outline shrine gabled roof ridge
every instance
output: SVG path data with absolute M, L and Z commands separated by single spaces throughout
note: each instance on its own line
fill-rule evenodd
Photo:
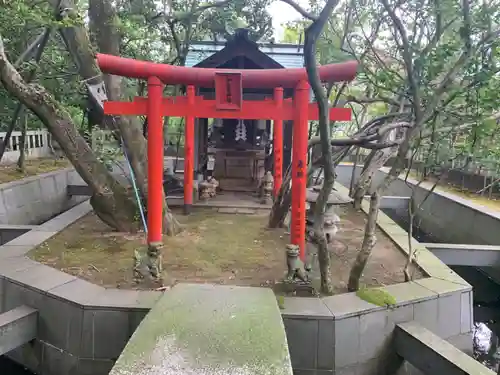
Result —
M 277 42 L 279 43 L 271 42 L 255 42 L 259 47 L 282 48 L 288 48 L 292 47 L 297 48 L 301 50 L 303 50 L 303 45 L 301 44 L 291 43 Z M 224 47 L 228 41 L 222 40 L 213 41 L 209 40 L 204 40 L 202 41 L 195 41 L 191 42 L 191 46 L 199 45 L 214 46 L 219 46 Z
M 299 56 L 303 56 L 303 52 L 302 51 L 292 52 L 282 52 L 277 49 L 276 52 L 273 48 L 272 54 L 275 55 L 286 55 Z M 219 51 L 223 49 L 224 48 L 221 48 L 217 50 L 213 49 L 214 50 L 199 48 L 192 48 L 191 47 L 190 52 L 212 52 L 214 53 Z M 259 48 L 259 50 L 265 53 L 267 53 L 261 48 Z M 290 45 L 293 46 L 295 45 Z
M 267 58 L 286 68 L 296 68 L 303 67 L 303 50 L 301 45 L 296 44 L 274 43 L 267 42 L 263 43 L 258 43 L 246 41 L 241 42 L 247 43 L 248 49 L 255 50 L 253 53 L 259 53 L 266 56 L 265 60 Z M 193 42 L 190 47 L 186 61 L 186 66 L 198 66 L 204 62 L 215 58 L 214 55 L 220 54 L 222 50 L 237 48 L 232 42 L 220 41 L 202 41 L 198 42 Z

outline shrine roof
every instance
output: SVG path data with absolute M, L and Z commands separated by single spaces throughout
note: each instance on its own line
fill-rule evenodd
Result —
M 303 49 L 301 45 L 291 44 L 265 43 L 257 43 L 259 51 L 266 55 L 284 68 L 303 68 Z M 226 47 L 226 41 L 204 41 L 202 42 L 193 42 L 188 53 L 185 66 L 191 67 L 197 65 Z

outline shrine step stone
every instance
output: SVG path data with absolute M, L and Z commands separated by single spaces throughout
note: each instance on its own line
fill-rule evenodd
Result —
M 34 309 L 24 305 L 1 314 L 0 315 L 0 355 L 5 354 L 35 339 L 37 331 L 38 312 Z
M 292 370 L 284 327 L 275 297 L 271 289 L 203 284 L 179 284 L 163 295 L 137 328 L 109 375 L 192 375 L 196 374 L 211 375 L 292 375 Z

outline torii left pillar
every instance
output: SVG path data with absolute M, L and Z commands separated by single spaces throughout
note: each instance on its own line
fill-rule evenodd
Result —
M 188 215 L 191 211 L 193 200 L 194 170 L 194 149 L 195 119 L 192 113 L 185 117 L 185 138 L 184 177 L 184 213 Z M 186 93 L 188 104 L 193 109 L 195 102 L 195 87 L 191 85 L 187 87 Z
M 282 165 L 283 151 L 283 121 L 281 116 L 277 116 L 274 120 L 273 129 L 273 139 L 274 171 L 274 196 L 277 197 L 282 183 L 282 177 L 283 169 Z M 283 105 L 283 88 L 279 87 L 274 89 L 274 99 L 276 107 L 276 113 L 281 113 Z
M 159 78 L 151 76 L 148 80 L 147 119 L 148 123 L 148 191 L 147 208 L 148 230 L 147 239 L 149 249 L 162 246 L 163 220 L 163 210 L 164 206 L 163 197 L 164 146 L 162 104 L 162 99 L 163 85 Z

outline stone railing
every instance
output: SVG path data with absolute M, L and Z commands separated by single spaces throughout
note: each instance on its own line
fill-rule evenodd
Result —
M 51 142 L 51 137 L 47 130 L 43 129 L 41 130 L 31 130 L 27 131 L 26 142 L 25 147 L 27 159 L 34 159 L 43 157 L 47 157 L 51 155 L 51 150 L 50 146 Z M 20 154 L 21 132 L 17 131 L 12 133 L 6 151 L 1 160 L 0 164 L 9 164 L 17 161 Z M 0 142 L 3 142 L 6 134 L 5 132 L 0 132 Z

